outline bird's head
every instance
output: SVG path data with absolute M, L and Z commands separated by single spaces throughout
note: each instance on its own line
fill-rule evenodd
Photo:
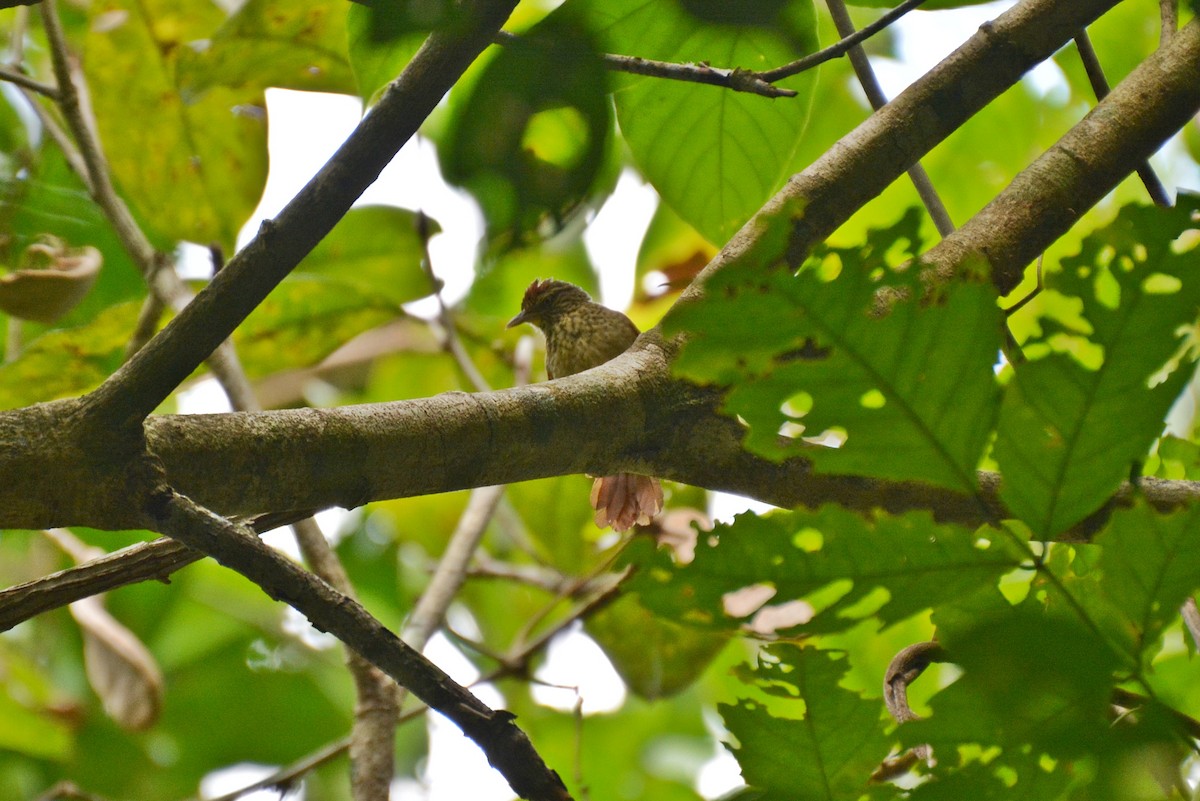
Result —
M 590 296 L 581 288 L 568 282 L 551 279 L 534 281 L 526 290 L 522 300 L 520 313 L 507 323 L 507 327 L 511 328 L 524 323 L 529 323 L 544 329 L 546 324 L 583 304 L 591 302 Z

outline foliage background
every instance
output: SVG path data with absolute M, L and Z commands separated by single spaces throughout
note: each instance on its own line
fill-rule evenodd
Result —
M 495 684 L 548 763 L 594 798 L 691 799 L 718 720 L 749 785 L 741 798 L 1160 797 L 1162 776 L 1191 758 L 1166 709 L 1199 716 L 1194 664 L 1175 611 L 1199 583 L 1191 509 L 1164 516 L 1142 506 L 1118 513 L 1094 544 L 1042 545 L 1097 509 L 1134 467 L 1168 478 L 1193 477 L 1198 459 L 1190 419 L 1158 445 L 1167 409 L 1192 377 L 1184 336 L 1197 317 L 1194 241 L 1188 201 L 1172 214 L 1125 208 L 1145 198 L 1139 182 L 1128 180 L 1045 253 L 1046 290 L 1006 321 L 1028 360 L 994 373 L 1006 308 L 1032 288 L 1035 278 L 1001 301 L 984 280 L 965 280 L 928 308 L 908 303 L 880 323 L 862 315 L 881 285 L 920 293 L 917 273 L 893 269 L 938 240 L 909 183 L 900 180 L 838 230 L 797 278 L 778 271 L 763 288 L 732 276 L 704 301 L 670 312 L 665 328 L 693 334 L 676 367 L 685 378 L 732 387 L 725 406 L 749 423 L 748 448 L 775 457 L 803 452 L 823 471 L 922 481 L 973 493 L 979 465 L 1001 469 L 1014 521 L 978 531 L 934 523 L 927 513 L 857 515 L 835 507 L 740 518 L 701 537 L 688 564 L 643 538 L 619 543 L 590 524 L 586 478 L 570 476 L 510 486 L 481 546 L 497 575 L 471 578 L 456 601 L 455 636 L 481 673 L 578 612 L 552 582 L 593 577 L 618 564 L 638 567 L 620 600 L 587 614 L 584 624 L 632 691 L 620 710 L 582 718 L 538 704 L 521 672 Z M 869 115 L 843 59 L 781 83 L 799 96 L 774 100 L 702 86 L 606 73 L 592 61 L 591 49 L 682 62 L 771 67 L 837 38 L 825 12 L 802 0 L 766 4 L 735 26 L 704 3 L 571 0 L 556 11 L 524 1 L 509 29 L 574 43 L 580 59 L 550 48 L 491 48 L 422 130 L 437 146 L 443 174 L 478 199 L 488 231 L 469 290 L 450 310 L 459 341 L 490 386 L 513 386 L 517 333 L 503 330 L 529 280 L 550 275 L 598 289 L 581 233 L 624 169 L 637 170 L 663 197 L 640 249 L 631 315 L 643 328 L 657 323 L 684 284 L 778 187 Z M 338 650 L 314 645 L 277 605 L 240 577 L 205 560 L 172 577 L 111 592 L 106 607 L 149 648 L 166 686 L 161 717 L 147 731 L 125 732 L 105 713 L 86 676 L 80 630 L 66 609 L 44 614 L 0 638 L 0 797 L 32 798 L 63 777 L 104 798 L 190 798 L 205 774 L 237 762 L 285 765 L 347 733 L 354 693 Z M 100 3 L 61 8 L 71 45 L 78 50 L 107 156 L 119 189 L 157 248 L 214 243 L 230 254 L 267 178 L 264 90 L 272 86 L 373 97 L 411 55 L 430 19 L 385 17 L 386 8 L 308 0 L 250 0 L 233 13 L 205 1 Z M 234 342 L 250 379 L 282 381 L 281 406 L 311 403 L 315 374 L 327 405 L 423 397 L 473 387 L 428 322 L 408 316 L 403 304 L 434 293 L 412 211 L 356 208 L 239 330 Z M 0 409 L 86 393 L 119 366 L 146 291 L 140 275 L 52 141 L 32 133 L 9 94 L 0 106 L 0 215 L 7 265 L 44 233 L 101 250 L 105 266 L 87 299 L 52 326 L 25 322 L 0 371 Z M 1073 50 L 1054 56 L 1065 80 L 1048 93 L 1023 80 L 956 132 L 923 162 L 955 221 L 974 214 L 1095 103 Z M 466 505 L 466 492 L 370 504 L 336 545 L 362 601 L 388 627 L 400 628 Z M 898 729 L 886 717 L 879 690 L 888 659 L 935 628 L 958 666 L 936 666 L 913 689 L 914 707 L 930 719 Z M 1121 3 L 1088 30 L 1114 84 L 1157 46 L 1157 14 L 1145 4 Z M 16 584 L 70 564 L 56 546 L 24 531 L 0 537 L 0 581 Z M 865 781 L 892 747 L 933 743 L 937 780 L 910 790 Z M 768 607 L 810 610 L 811 620 L 745 633 L 751 612 L 730 614 L 729 595 L 761 583 L 774 590 Z M 1157 164 L 1170 185 L 1195 181 L 1198 134 L 1194 124 Z M 427 741 L 421 720 L 401 727 L 395 748 L 401 776 L 421 776 Z M 1116 683 L 1152 698 L 1133 725 L 1109 727 L 1106 703 Z M 348 798 L 344 760 L 305 776 L 305 798 Z M 687 530 L 687 514 L 708 509 L 705 491 L 671 485 L 669 533 Z M 368 331 L 380 345 L 351 352 L 349 364 L 300 374 Z M 849 436 L 841 449 L 776 439 L 789 423 L 804 435 Z M 75 531 L 107 552 L 151 534 Z M 41 29 L 27 29 L 25 63 L 48 76 Z M 872 57 L 890 57 L 896 42 L 888 34 L 870 40 Z M 831 359 L 789 359 L 808 344 L 831 350 Z M 668 292 L 641 280 L 659 272 L 671 281 Z M 879 12 L 855 8 L 860 25 Z

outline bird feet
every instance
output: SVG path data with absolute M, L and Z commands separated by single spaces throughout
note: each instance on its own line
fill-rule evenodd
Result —
M 602 529 L 611 525 L 614 531 L 623 532 L 635 524 L 646 525 L 663 509 L 663 492 L 659 481 L 653 477 L 627 473 L 595 478 L 591 494 L 591 503 L 595 511 L 595 524 Z

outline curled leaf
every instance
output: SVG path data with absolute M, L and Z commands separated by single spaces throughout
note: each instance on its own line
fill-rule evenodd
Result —
M 99 250 L 90 246 L 72 249 L 56 238 L 47 238 L 28 247 L 22 255 L 19 268 L 0 277 L 0 310 L 15 317 L 45 324 L 53 323 L 75 307 L 87 294 L 95 282 L 102 264 L 102 256 Z
M 93 689 L 101 699 L 106 713 L 125 729 L 132 731 L 146 730 L 157 720 L 162 707 L 163 681 L 161 673 L 153 657 L 139 639 L 106 610 L 98 597 L 90 597 L 70 605 L 71 614 L 79 625 L 84 638 L 84 653 L 86 674 Z

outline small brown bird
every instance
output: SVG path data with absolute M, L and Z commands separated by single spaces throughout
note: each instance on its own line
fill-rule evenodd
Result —
M 623 314 L 593 302 L 584 290 L 570 283 L 551 279 L 532 282 L 524 294 L 520 313 L 507 324 L 509 328 L 525 323 L 533 324 L 543 332 L 546 342 L 546 365 L 549 379 L 560 378 L 601 365 L 626 351 L 639 334 L 637 327 Z M 635 523 L 646 525 L 663 507 L 663 494 L 659 482 L 652 477 L 623 473 L 596 479 L 591 494 L 596 524 L 601 528 L 611 525 L 616 532 L 625 531 Z

